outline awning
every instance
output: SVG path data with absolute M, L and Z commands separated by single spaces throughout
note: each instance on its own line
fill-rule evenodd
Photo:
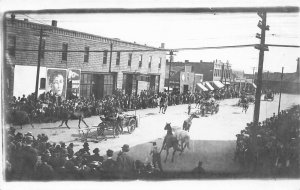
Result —
M 226 83 L 226 85 L 230 85 L 230 82 L 226 82 L 228 81 L 224 82 L 226 81 L 222 82 L 224 86 Z
M 219 81 L 211 81 L 219 88 L 223 88 L 225 86 Z
M 203 84 L 199 83 L 197 83 L 197 86 L 200 88 L 204 91 L 208 91 L 208 90 Z
M 210 82 L 204 82 L 206 87 L 210 90 L 214 90 L 214 88 L 208 83 Z
M 257 88 L 257 86 L 253 83 L 249 83 L 255 88 Z

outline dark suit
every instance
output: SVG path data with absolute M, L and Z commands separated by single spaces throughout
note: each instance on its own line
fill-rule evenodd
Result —
M 116 177 L 117 163 L 115 160 L 111 159 L 108 159 L 104 161 L 102 165 L 104 178 L 109 178 L 107 179 L 114 178 Z
M 133 177 L 129 175 L 132 174 L 133 174 L 135 170 L 135 161 L 129 156 L 128 156 L 126 152 L 122 152 L 118 155 L 117 159 L 117 163 L 118 171 L 119 171 L 121 176 L 124 177 Z

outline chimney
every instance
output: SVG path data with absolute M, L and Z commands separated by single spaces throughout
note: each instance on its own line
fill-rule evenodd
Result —
M 190 60 L 185 60 L 185 63 L 188 63 L 189 61 Z
M 25 17 L 24 22 L 28 22 L 28 19 L 26 18 Z
M 57 21 L 56 20 L 52 20 L 52 25 L 53 27 L 57 27 Z
M 165 47 L 165 43 L 161 43 L 161 47 L 160 48 L 164 49 Z

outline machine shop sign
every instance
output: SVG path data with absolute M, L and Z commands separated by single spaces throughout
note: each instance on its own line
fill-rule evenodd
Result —
M 77 96 L 79 96 L 80 84 L 80 77 L 81 71 L 77 69 L 69 69 L 68 74 L 68 84 L 71 84 L 71 87 L 72 95 Z

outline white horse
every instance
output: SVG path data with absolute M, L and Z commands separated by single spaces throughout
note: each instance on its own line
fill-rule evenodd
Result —
M 185 148 L 186 148 L 190 149 L 189 148 L 190 137 L 189 132 L 182 129 L 180 128 L 182 127 L 177 126 L 173 126 L 172 128 L 171 126 L 174 135 L 178 141 L 179 146 L 181 150 L 181 154 L 183 152 Z

